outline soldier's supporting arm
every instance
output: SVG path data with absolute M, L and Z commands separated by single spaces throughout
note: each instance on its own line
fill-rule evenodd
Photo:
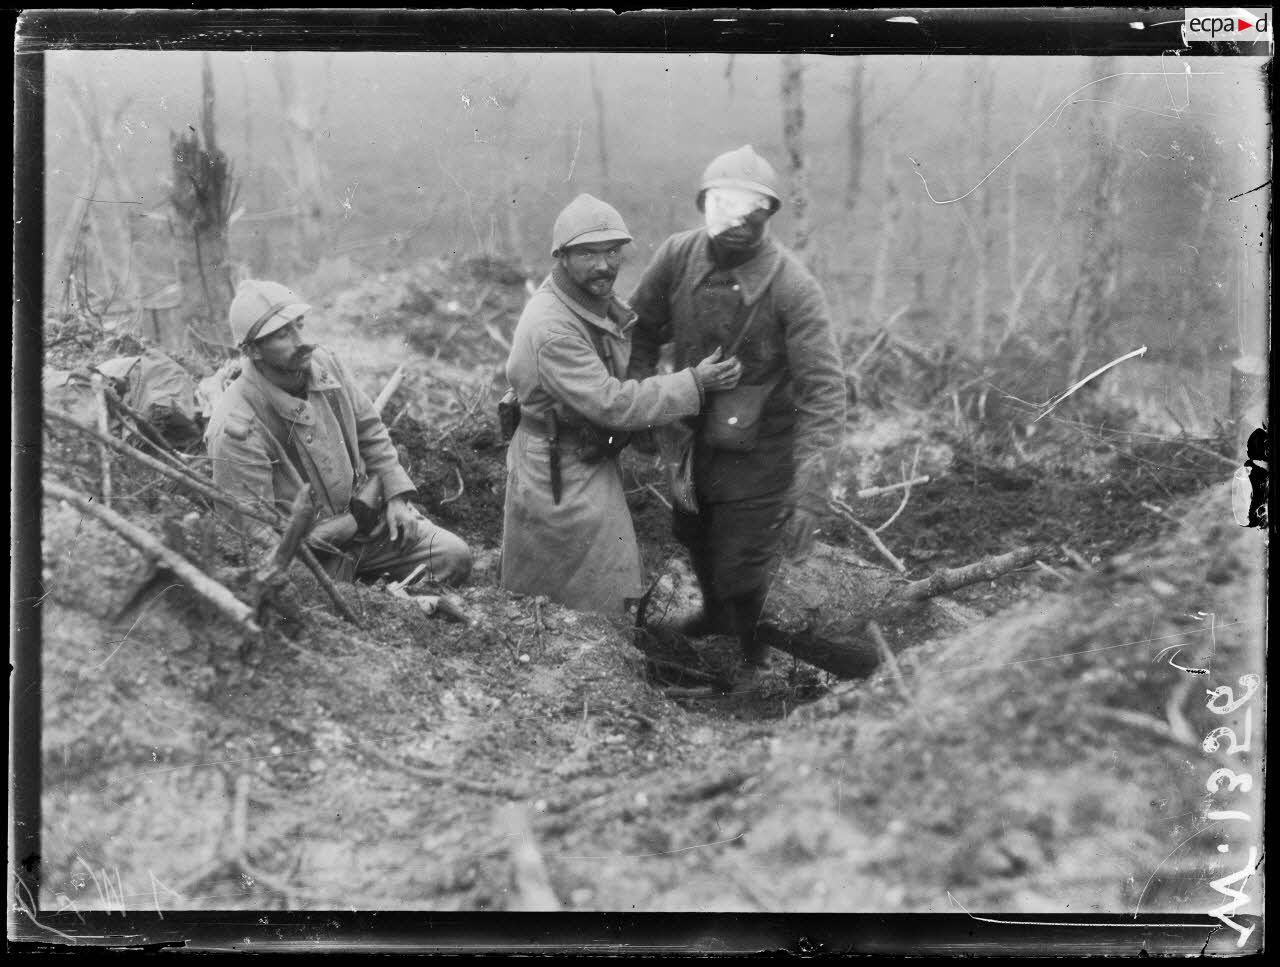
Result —
M 692 369 L 643 379 L 619 379 L 611 375 L 587 338 L 577 332 L 553 331 L 539 345 L 537 351 L 539 375 L 544 388 L 550 395 L 595 424 L 617 430 L 639 430 L 651 425 L 667 423 L 699 411 L 703 395 Z

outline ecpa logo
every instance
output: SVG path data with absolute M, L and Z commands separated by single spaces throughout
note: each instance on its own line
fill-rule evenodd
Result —
M 1239 8 L 1186 8 L 1182 31 L 1184 42 L 1220 41 L 1240 43 L 1272 40 L 1270 10 L 1252 11 Z

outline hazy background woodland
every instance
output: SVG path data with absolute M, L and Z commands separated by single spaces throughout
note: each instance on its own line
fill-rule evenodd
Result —
M 1266 352 L 1268 190 L 1228 200 L 1266 181 L 1271 162 L 1263 60 L 1252 58 L 1162 58 L 526 53 L 398 53 L 58 51 L 47 55 L 46 308 L 52 314 L 87 313 L 113 325 L 157 325 L 161 312 L 191 313 L 193 278 L 208 296 L 204 335 L 217 334 L 217 309 L 240 276 L 274 277 L 312 296 L 425 258 L 490 254 L 512 260 L 536 280 L 547 269 L 550 222 L 574 194 L 589 190 L 618 206 L 636 237 L 620 288 L 625 295 L 654 247 L 669 233 L 698 224 L 694 198 L 701 169 L 717 153 L 750 142 L 776 165 L 791 193 L 773 229 L 803 255 L 825 286 L 839 326 L 868 331 L 893 319 L 899 331 L 933 345 L 945 341 L 978 360 L 1015 335 L 1044 350 L 1064 338 L 1073 373 L 1147 344 L 1141 379 L 1167 387 L 1195 374 L 1178 412 L 1215 410 L 1231 359 Z M 204 173 L 218 169 L 217 198 L 186 175 L 201 158 Z M 203 232 L 202 264 L 192 275 L 190 235 Z

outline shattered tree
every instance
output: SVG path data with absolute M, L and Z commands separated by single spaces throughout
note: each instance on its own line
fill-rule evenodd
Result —
M 229 160 L 217 146 L 214 112 L 215 100 L 210 61 L 206 53 L 202 73 L 203 95 L 200 132 L 189 126 L 183 133 L 171 135 L 173 183 L 169 199 L 173 211 L 172 228 L 175 236 L 181 301 L 175 325 L 161 328 L 161 340 L 166 348 L 184 348 L 192 342 L 209 356 L 219 358 L 232 343 L 227 313 L 234 290 L 228 258 L 228 226 L 237 195 Z

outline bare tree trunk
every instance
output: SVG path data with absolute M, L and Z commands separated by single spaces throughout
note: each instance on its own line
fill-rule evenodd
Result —
M 272 61 L 284 116 L 284 133 L 290 160 L 289 173 L 293 189 L 293 201 L 296 209 L 295 228 L 295 258 L 299 268 L 314 268 L 324 250 L 326 241 L 326 215 L 330 206 L 325 190 L 326 174 L 318 152 L 319 132 L 315 116 L 324 108 L 312 103 L 298 84 L 290 54 L 280 54 Z
M 783 57 L 782 95 L 783 109 L 783 135 L 788 161 L 790 188 L 790 201 L 793 230 L 792 248 L 801 259 L 805 258 L 809 243 L 811 230 L 808 211 L 809 202 L 804 141 L 803 67 L 801 55 L 789 54 Z
M 1082 373 L 1091 354 L 1106 353 L 1104 334 L 1114 307 L 1114 295 L 1118 286 L 1120 251 L 1119 229 L 1120 211 L 1119 184 L 1123 163 L 1123 153 L 1114 150 L 1120 114 L 1108 105 L 1099 105 L 1097 149 L 1091 169 L 1092 184 L 1085 228 L 1079 278 L 1074 291 L 1067 316 L 1071 331 L 1071 341 L 1076 350 L 1068 371 L 1068 380 L 1073 383 Z M 1096 68 L 1101 75 L 1115 73 L 1118 69 L 1113 59 L 1108 58 Z
M 188 345 L 187 329 L 195 336 L 195 346 L 215 358 L 233 345 L 227 314 L 233 291 L 228 257 L 227 226 L 236 195 L 229 161 L 217 146 L 215 115 L 215 99 L 210 62 L 206 53 L 202 73 L 203 100 L 199 133 L 191 129 L 171 136 L 173 183 L 169 200 L 174 213 L 173 228 L 178 246 L 178 271 L 182 297 L 176 321 L 183 331 L 162 333 L 164 345 L 176 348 Z
M 590 82 L 596 113 L 596 125 L 598 156 L 600 166 L 602 190 L 607 192 L 610 180 L 608 157 L 605 102 L 603 92 L 597 74 L 595 56 L 590 56 L 589 61 Z
M 520 98 L 528 83 L 528 74 L 516 76 L 514 72 L 514 58 L 507 56 L 505 90 L 499 92 L 502 108 L 505 113 L 499 135 L 506 180 L 502 190 L 498 194 L 503 210 L 500 214 L 507 256 L 523 259 L 524 239 L 519 208 L 520 192 L 523 185 L 521 153 L 515 139 L 517 116 L 517 108 Z M 604 124 L 603 101 L 602 96 L 597 103 L 600 128 Z
M 979 356 L 984 355 L 990 284 L 990 267 L 993 245 L 991 188 L 980 188 L 980 217 L 973 241 L 974 260 L 971 330 L 972 344 Z M 983 58 L 975 64 L 972 82 L 973 99 L 970 117 L 981 117 L 980 136 L 974 143 L 977 163 L 974 167 L 976 180 L 986 173 L 982 169 L 988 164 L 990 155 L 992 118 L 994 111 L 994 92 L 993 71 Z
M 1055 170 L 1054 213 L 1049 235 L 1025 269 L 1020 268 L 1020 258 L 1024 244 L 1020 229 L 1021 214 L 1018 176 L 1020 169 L 1018 158 L 1014 159 L 1008 184 L 1006 255 L 1010 297 L 1005 316 L 1005 328 L 1000 340 L 1001 347 L 1021 330 L 1026 299 L 1056 245 L 1058 229 L 1062 223 L 1069 203 L 1065 190 L 1065 175 L 1062 155 L 1059 149 Z M 1031 110 L 1031 117 L 1040 117 L 1046 104 L 1049 90 L 1049 77 L 1043 79 Z
M 855 213 L 861 184 L 864 153 L 863 146 L 864 83 L 865 63 L 861 56 L 853 56 L 850 80 L 851 87 L 847 134 L 849 147 L 848 176 L 846 187 L 846 215 L 851 218 Z
M 880 326 L 887 315 L 887 302 L 889 283 L 889 275 L 894 253 L 895 241 L 901 218 L 901 199 L 892 167 L 893 149 L 886 142 L 883 155 L 883 169 L 884 191 L 879 247 L 874 258 L 867 314 L 869 325 Z

